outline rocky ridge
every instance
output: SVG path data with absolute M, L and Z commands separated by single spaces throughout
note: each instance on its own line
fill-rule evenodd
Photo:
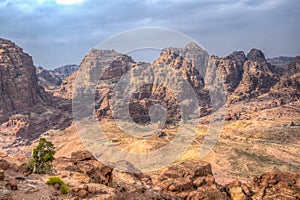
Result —
M 233 99 L 240 100 L 248 99 L 257 97 L 268 92 L 272 86 L 273 86 L 280 80 L 270 69 L 271 65 L 267 62 L 264 55 L 261 51 L 256 49 L 252 49 L 247 56 L 247 59 L 244 64 L 243 75 L 241 81 L 238 86 L 234 93 Z
M 106 50 L 92 50 L 82 61 L 79 72 L 83 74 L 79 83 L 92 82 L 92 84 L 97 85 L 96 96 L 97 101 L 96 108 L 96 114 L 98 118 L 110 118 L 123 116 L 122 106 L 115 106 L 118 110 L 114 110 L 115 116 L 111 109 L 112 105 L 122 105 L 125 96 L 130 99 L 129 106 L 130 114 L 134 121 L 140 123 L 148 123 L 150 119 L 149 116 L 149 109 L 156 104 L 162 105 L 166 110 L 167 121 L 171 123 L 181 118 L 179 110 L 179 101 L 185 101 L 187 109 L 190 100 L 186 91 L 181 87 L 192 87 L 195 92 L 195 97 L 198 98 L 199 104 L 202 108 L 207 108 L 209 99 L 208 91 L 204 90 L 204 81 L 196 66 L 202 65 L 205 61 L 206 52 L 193 44 L 191 44 L 183 49 L 164 49 L 158 59 L 152 64 L 140 62 L 136 62 L 126 55 L 120 54 L 114 51 Z M 117 84 L 122 76 L 128 79 L 124 80 L 129 87 L 124 88 L 120 88 Z M 178 79 L 178 74 L 183 74 L 183 80 Z M 117 88 L 114 94 L 116 97 L 112 99 L 114 88 Z M 201 56 L 196 56 L 198 52 L 202 52 Z M 133 93 L 130 88 L 137 88 Z M 103 75 L 100 77 L 96 77 L 98 73 Z M 189 58 L 187 59 L 179 55 L 184 55 Z M 101 73 L 98 68 L 104 69 Z M 132 95 L 128 97 L 125 94 Z M 79 89 L 82 86 L 78 85 Z
M 40 85 L 39 87 L 34 65 L 32 59 L 28 54 L 24 53 L 22 49 L 15 44 L 8 40 L 0 39 L 0 99 L 0 128 L 1 148 L 4 148 L 21 144 L 26 144 L 32 140 L 38 138 L 41 133 L 50 129 L 59 129 L 70 125 L 71 121 L 71 114 L 70 112 L 71 102 L 59 98 L 55 98 L 44 90 Z M 44 124 L 46 120 L 49 124 Z
M 281 99 L 283 102 L 287 102 L 296 101 L 300 98 L 300 56 L 298 56 L 290 63 L 288 67 L 288 71 L 285 75 L 281 77 L 279 82 L 270 89 L 269 96 Z
M 61 85 L 63 80 L 71 75 L 78 70 L 79 66 L 77 65 L 66 65 L 52 70 L 48 70 L 41 68 L 43 67 L 38 67 L 36 68 L 36 72 L 38 80 L 39 85 L 43 87 L 47 90 L 51 90 L 60 85 Z
M 28 54 L 24 53 L 22 49 L 11 42 L 7 40 L 0 39 L 0 84 L 1 87 L 0 94 L 1 101 L 0 102 L 0 114 L 14 110 L 21 110 L 35 105 L 47 101 L 44 97 L 43 90 L 39 87 L 37 79 L 35 74 L 35 70 L 32 59 Z
M 131 94 L 129 106 L 130 114 L 134 121 L 141 123 L 148 123 L 150 119 L 149 116 L 149 111 L 154 104 L 159 104 L 167 110 L 167 119 L 174 122 L 181 118 L 178 96 L 182 94 L 177 89 L 184 91 L 182 83 L 179 83 L 170 71 L 170 69 L 179 74 L 188 82 L 197 96 L 200 116 L 205 116 L 209 114 L 211 109 L 211 100 L 209 94 L 210 90 L 217 88 L 220 90 L 225 89 L 227 102 L 229 106 L 239 102 L 254 100 L 258 98 L 266 99 L 262 103 L 268 108 L 294 101 L 298 99 L 297 73 L 289 73 L 292 67 L 283 69 L 279 73 L 267 60 L 263 52 L 257 49 L 252 49 L 246 56 L 244 52 L 240 51 L 236 51 L 223 58 L 211 55 L 208 59 L 208 54 L 200 47 L 192 43 L 183 48 L 169 48 L 163 49 L 160 56 L 152 65 L 149 63 L 135 62 L 129 57 L 110 50 L 92 50 L 83 60 L 80 67 L 80 72 L 86 75 L 92 79 L 96 79 L 95 74 L 104 73 L 99 82 L 95 83 L 97 87 L 96 97 L 97 101 L 96 106 L 97 109 L 96 114 L 99 119 L 111 119 L 115 117 L 111 109 L 113 92 L 121 77 L 125 77 L 130 73 L 130 79 L 126 84 L 135 82 L 137 87 L 134 92 L 126 91 L 118 91 L 116 96 L 120 97 L 120 105 L 123 99 L 121 94 L 125 94 L 127 92 Z M 71 88 L 73 77 L 64 82 L 63 86 L 58 87 L 56 91 L 56 96 L 66 97 L 70 98 L 71 91 L 65 88 Z M 285 90 L 289 95 L 283 100 L 275 91 L 280 91 L 281 89 Z M 103 65 L 105 69 L 103 72 L 95 71 L 97 65 Z M 163 74 L 172 78 L 166 79 L 160 75 Z M 172 82 L 172 86 L 164 87 Z M 114 113 L 123 113 L 119 110 Z M 187 98 L 185 102 L 190 102 Z M 156 77 L 154 74 L 160 74 Z M 155 82 L 160 84 L 152 84 Z

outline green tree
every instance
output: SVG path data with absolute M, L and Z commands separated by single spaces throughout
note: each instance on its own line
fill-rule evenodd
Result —
M 52 168 L 52 161 L 54 160 L 55 148 L 53 144 L 49 141 L 48 141 L 44 138 L 40 138 L 38 145 L 33 149 L 32 158 L 34 158 L 30 161 L 30 165 L 33 173 L 41 174 L 50 173 Z

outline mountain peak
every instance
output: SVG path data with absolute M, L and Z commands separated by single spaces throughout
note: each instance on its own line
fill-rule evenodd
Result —
M 190 50 L 196 49 L 203 50 L 205 50 L 197 44 L 193 42 L 190 43 L 185 46 L 185 49 Z
M 265 60 L 265 56 L 263 52 L 261 50 L 257 49 L 251 49 L 251 50 L 247 55 L 247 59 L 249 60 L 256 61 L 260 61 Z
M 38 84 L 32 59 L 28 54 L 24 53 L 22 49 L 14 43 L 8 40 L 0 39 L 0 72 L 1 76 L 0 83 L 1 86 L 0 91 L 0 96 L 1 100 L 0 105 L 0 110 L 14 110 L 23 109 L 34 105 L 38 103 L 42 99 L 39 96 L 41 92 Z

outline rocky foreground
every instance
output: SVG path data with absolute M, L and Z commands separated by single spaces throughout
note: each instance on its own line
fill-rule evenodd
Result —
M 129 163 L 125 162 L 116 164 L 124 166 L 124 171 L 118 171 L 111 167 L 106 166 L 97 161 L 88 151 L 78 151 L 72 153 L 70 158 L 63 157 L 59 157 L 55 160 L 54 165 L 53 176 L 57 176 L 61 177 L 63 181 L 69 185 L 69 194 L 65 195 L 60 193 L 55 187 L 46 185 L 46 180 L 51 175 L 43 175 L 29 174 L 29 169 L 25 163 L 17 164 L 12 162 L 8 162 L 5 158 L 0 158 L 0 199 L 88 199 L 185 199 L 189 200 L 196 199 L 270 199 L 300 199 L 300 174 L 295 174 L 279 172 L 275 173 L 268 173 L 255 177 L 247 184 L 241 182 L 237 180 L 225 185 L 221 185 L 216 182 L 210 164 L 202 161 L 192 160 L 188 162 L 182 162 L 168 167 L 153 178 L 148 175 L 141 173 L 127 173 L 126 169 L 135 167 Z

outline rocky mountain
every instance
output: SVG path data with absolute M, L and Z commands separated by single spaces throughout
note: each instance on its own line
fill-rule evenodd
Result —
M 257 97 L 268 92 L 272 86 L 273 86 L 280 80 L 270 69 L 271 65 L 267 62 L 264 55 L 261 51 L 256 49 L 252 49 L 247 55 L 247 59 L 244 63 L 243 68 L 243 73 L 242 78 L 232 97 L 233 101 L 238 100 L 243 100 Z
M 287 72 L 287 69 L 290 63 L 293 61 L 294 57 L 290 57 L 280 56 L 281 57 L 269 58 L 266 59 L 268 63 L 270 63 L 272 66 L 272 71 L 280 76 L 285 75 L 283 74 Z
M 0 39 L 0 88 L 1 86 L 0 95 L 0 114 L 11 111 L 16 110 L 20 110 L 36 105 L 45 101 L 43 90 L 39 87 L 32 59 L 28 54 L 24 53 L 22 49 L 11 42 L 7 40 Z
M 192 67 L 198 71 L 202 77 L 205 77 L 206 69 L 209 56 L 208 52 L 199 46 L 195 43 L 189 43 L 183 48 L 178 48 L 170 47 L 163 50 L 163 51 L 167 51 L 166 50 L 175 54 L 185 59 L 190 63 Z
M 67 65 L 51 70 L 47 70 L 41 67 L 37 67 L 36 70 L 36 72 L 38 80 L 39 85 L 43 86 L 46 90 L 50 90 L 61 84 L 64 79 L 71 75 L 78 70 L 79 66 L 77 65 Z
M 242 78 L 243 72 L 244 72 L 243 65 L 246 60 L 246 56 L 245 56 L 244 52 L 240 51 L 238 52 L 234 52 L 224 58 L 220 58 L 216 56 L 211 56 L 209 60 L 207 69 L 206 70 L 205 83 L 208 88 L 217 84 L 215 81 L 216 81 L 216 74 L 218 73 L 220 78 L 222 79 L 221 82 L 224 86 L 225 89 L 227 93 L 231 93 L 235 91 L 235 90 L 239 84 Z
M 79 66 L 74 64 L 70 65 L 66 65 L 56 68 L 52 70 L 51 70 L 55 76 L 59 77 L 60 80 L 62 80 L 71 75 L 79 69 Z
M 279 82 L 270 89 L 270 91 L 269 96 L 281 99 L 282 101 L 286 103 L 294 101 L 300 99 L 300 56 L 299 56 L 295 58 L 294 58 L 290 64 L 289 63 L 288 69 L 284 76 L 281 77 Z
M 60 85 L 62 80 L 53 73 L 52 71 L 44 69 L 41 67 L 37 67 L 36 69 L 36 73 L 38 80 L 39 85 L 46 89 L 48 89 L 56 87 L 56 86 Z
M 71 102 L 67 102 L 59 98 L 53 98 L 50 94 L 45 92 L 43 88 L 39 86 L 35 68 L 31 56 L 23 52 L 23 50 L 15 44 L 10 41 L 4 39 L 0 39 L 0 122 L 0 137 L 5 146 L 9 146 L 14 144 L 30 142 L 32 139 L 36 139 L 43 132 L 51 128 L 61 128 L 69 125 L 71 119 L 70 108 Z M 48 124 L 44 123 L 48 120 Z
M 279 56 L 281 57 L 267 58 L 267 62 L 274 66 L 288 67 L 289 64 L 293 61 L 294 57 L 293 57 Z
M 39 85 L 31 57 L 10 41 L 1 39 L 0 44 L 0 124 L 0 199 L 121 199 L 292 199 L 300 199 L 299 154 L 299 115 L 300 57 L 296 57 L 287 67 L 274 68 L 267 60 L 260 50 L 254 49 L 246 56 L 244 52 L 235 52 L 223 58 L 208 55 L 203 49 L 194 44 L 189 44 L 184 48 L 169 48 L 163 49 L 159 58 L 152 63 L 135 62 L 131 57 L 111 50 L 92 50 L 83 60 L 78 71 L 65 78 L 58 87 L 54 82 L 51 92 L 45 92 Z M 77 110 L 84 118 L 87 110 L 94 110 L 93 104 L 96 100 L 96 109 L 94 113 L 98 119 L 125 119 L 132 118 L 136 123 L 147 124 L 154 119 L 165 120 L 171 125 L 192 115 L 184 115 L 183 110 L 190 114 L 197 114 L 198 110 L 202 121 L 197 128 L 197 133 L 189 149 L 175 162 L 162 169 L 146 174 L 138 170 L 131 163 L 124 161 L 107 166 L 99 162 L 87 151 L 77 149 L 84 149 L 82 142 L 77 133 L 75 125 L 71 125 L 71 98 L 75 107 L 78 102 L 85 102 L 85 106 Z M 49 175 L 30 174 L 27 163 L 32 147 L 41 134 L 54 143 L 57 148 L 56 158 L 53 164 L 53 174 L 60 177 L 70 187 L 69 194 L 61 194 L 57 189 L 57 185 L 53 187 L 45 185 Z M 217 90 L 222 88 L 223 83 L 227 97 L 228 117 L 222 133 L 217 144 L 207 157 L 199 161 L 199 148 L 203 142 L 210 127 L 211 100 L 209 95 L 211 90 Z M 162 144 L 169 143 L 176 133 L 175 128 L 163 127 L 158 137 L 136 139 L 121 137 L 114 122 L 106 120 L 100 124 L 108 135 L 108 143 L 125 151 L 128 149 L 139 152 L 145 148 L 147 153 Z M 53 72 L 37 68 L 38 74 L 44 78 L 44 83 L 57 81 Z M 225 173 L 226 183 L 219 184 L 221 175 Z M 121 165 L 124 170 L 117 170 L 114 165 Z M 229 180 L 229 176 L 237 177 L 241 180 Z M 267 171 L 286 171 L 290 172 L 275 172 L 263 173 Z M 70 70 L 58 72 L 70 74 Z M 92 134 L 92 144 L 96 141 Z M 2 154 L 15 155 L 10 157 Z
M 180 119 L 180 114 L 179 101 L 176 96 L 184 95 L 178 91 L 184 91 L 182 83 L 176 85 L 175 76 L 173 76 L 169 69 L 182 75 L 183 79 L 187 81 L 197 96 L 200 115 L 204 116 L 208 114 L 211 107 L 211 100 L 208 93 L 215 88 L 224 88 L 226 93 L 227 103 L 231 104 L 242 101 L 253 99 L 263 95 L 268 95 L 274 99 L 278 99 L 275 93 L 276 84 L 287 85 L 293 85 L 294 90 L 293 95 L 297 92 L 297 84 L 292 81 L 291 83 L 282 83 L 289 80 L 293 76 L 297 76 L 289 73 L 290 68 L 282 68 L 281 72 L 275 70 L 274 66 L 268 63 L 262 51 L 256 49 L 252 49 L 247 56 L 241 51 L 237 51 L 222 58 L 215 56 L 208 56 L 207 52 L 195 44 L 191 43 L 184 48 L 167 48 L 162 51 L 160 56 L 153 64 L 147 63 L 137 63 L 129 57 L 113 51 L 101 50 L 92 50 L 83 60 L 80 67 L 80 72 L 90 78 L 82 80 L 88 81 L 94 79 L 98 81 L 92 84 L 98 85 L 96 94 L 97 104 L 96 106 L 97 110 L 96 114 L 99 119 L 105 118 L 110 119 L 114 117 L 111 108 L 113 103 L 112 92 L 122 76 L 126 77 L 127 72 L 131 74 L 130 81 L 131 87 L 136 89 L 135 93 L 129 90 L 118 92 L 116 94 L 120 99 L 113 102 L 121 104 L 124 99 L 122 94 L 131 94 L 129 106 L 130 116 L 137 122 L 145 123 L 149 122 L 149 110 L 154 104 L 160 104 L 167 109 L 166 117 L 170 120 Z M 72 83 L 75 79 L 75 75 L 63 81 L 63 84 L 55 89 L 55 95 L 64 98 L 71 98 Z M 103 65 L 104 72 L 95 71 L 99 65 Z M 119 117 L 125 116 L 122 110 L 115 111 Z M 96 74 L 103 74 L 99 81 Z M 163 77 L 155 76 L 155 74 L 164 75 Z M 167 75 L 171 79 L 164 79 Z M 169 90 L 170 86 L 174 88 Z M 174 90 L 178 92 L 175 95 Z M 160 84 L 152 84 L 156 82 Z M 289 79 L 285 81 L 282 79 Z
M 151 65 L 150 63 L 136 62 L 130 57 L 110 50 L 92 50 L 83 60 L 80 66 L 79 75 L 78 80 L 82 79 L 79 83 L 78 88 L 87 81 L 97 86 L 96 95 L 96 114 L 99 119 L 106 118 L 133 118 L 134 121 L 140 123 L 148 123 L 150 119 L 149 112 L 154 105 L 159 104 L 166 109 L 167 122 L 173 122 L 181 118 L 179 105 L 179 101 L 184 102 L 187 109 L 193 102 L 191 98 L 194 96 L 195 103 L 206 109 L 209 103 L 209 98 L 208 91 L 204 90 L 204 81 L 196 66 L 201 67 L 201 62 L 206 61 L 200 56 L 189 52 L 189 48 L 193 52 L 197 52 L 195 44 L 191 44 L 183 49 L 164 49 L 161 53 L 160 57 Z M 126 109 L 123 104 L 129 100 L 129 113 L 131 117 L 126 115 Z M 123 83 L 128 86 L 123 87 L 118 84 L 122 76 Z M 204 55 L 208 55 L 204 50 L 198 47 L 198 52 L 203 52 Z M 193 113 L 198 109 L 194 106 L 192 111 L 186 113 Z M 188 94 L 188 91 L 195 91 L 195 94 Z M 187 59 L 179 55 L 188 55 Z M 183 74 L 183 77 L 178 78 L 178 74 Z M 101 73 L 102 77 L 97 77 Z M 115 109 L 113 113 L 112 107 Z M 61 94 L 63 89 L 61 88 Z
M 57 86 L 51 90 L 49 90 L 50 93 L 54 95 L 53 96 L 71 100 L 72 98 L 73 89 L 73 85 L 77 76 L 77 71 L 75 72 L 69 76 L 62 80 L 61 84 L 58 86 Z

